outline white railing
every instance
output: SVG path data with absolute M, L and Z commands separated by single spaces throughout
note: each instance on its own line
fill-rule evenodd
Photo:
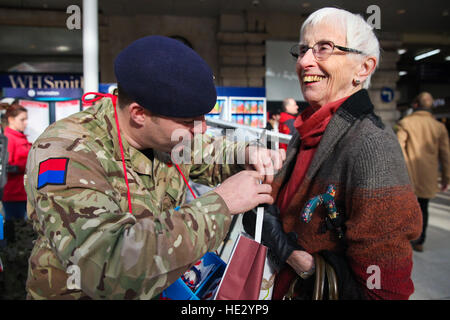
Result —
M 288 144 L 292 136 L 290 135 L 277 132 L 260 128 L 256 128 L 245 125 L 238 124 L 234 122 L 232 122 L 216 119 L 206 119 L 207 125 L 212 127 L 226 129 L 235 129 L 235 130 L 239 129 L 250 133 L 255 136 L 257 140 L 263 140 L 265 135 L 266 141 L 273 141 Z

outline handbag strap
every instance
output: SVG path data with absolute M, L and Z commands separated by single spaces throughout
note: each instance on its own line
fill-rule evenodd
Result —
M 339 298 L 337 279 L 336 273 L 332 266 L 325 261 L 322 256 L 317 253 L 313 254 L 315 262 L 316 270 L 314 290 L 312 300 L 323 300 L 324 287 L 325 283 L 325 277 L 326 275 L 328 286 L 328 300 L 338 300 Z
M 325 263 L 323 259 L 319 254 L 316 253 L 312 256 L 314 256 L 315 269 L 315 280 L 314 289 L 312 297 L 313 300 L 321 300 L 323 299 L 323 295 L 325 278 Z
M 315 280 L 312 298 L 312 300 L 323 300 L 324 296 L 325 277 L 327 278 L 328 288 L 328 300 L 339 300 L 338 286 L 337 281 L 337 277 L 335 271 L 332 266 L 327 263 L 318 253 L 313 254 L 315 262 Z M 295 287 L 297 283 L 301 278 L 297 276 L 292 282 L 287 292 L 283 298 L 283 300 L 290 300 L 294 298 L 295 294 Z
M 338 286 L 337 281 L 337 277 L 335 271 L 332 266 L 327 263 L 326 264 L 326 273 L 328 281 L 329 299 L 330 300 L 339 300 Z

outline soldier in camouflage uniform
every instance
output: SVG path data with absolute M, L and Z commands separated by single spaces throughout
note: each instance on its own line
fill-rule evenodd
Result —
M 33 144 L 28 160 L 25 184 L 28 197 L 27 212 L 39 236 L 30 257 L 27 287 L 28 299 L 150 299 L 156 297 L 207 252 L 217 249 L 228 231 L 231 214 L 242 212 L 261 203 L 269 203 L 273 201 L 269 194 L 272 188 L 267 184 L 257 185 L 257 180 L 264 177 L 255 171 L 242 170 L 241 165 L 195 164 L 180 164 L 181 172 L 194 181 L 214 186 L 221 182 L 220 186 L 189 203 L 184 203 L 187 186 L 176 166 L 171 164 L 169 152 L 176 143 L 166 138 L 172 128 L 192 128 L 193 120 L 199 120 L 205 128 L 204 114 L 212 109 L 216 98 L 205 101 L 202 97 L 209 94 L 204 79 L 215 91 L 211 73 L 201 70 L 207 64 L 190 49 L 176 40 L 154 36 L 137 40 L 115 60 L 139 62 L 158 55 L 158 50 L 163 51 L 166 56 L 158 62 L 158 68 L 169 62 L 179 68 L 192 68 L 199 73 L 195 75 L 186 71 L 178 73 L 172 71 L 170 64 L 163 73 L 151 71 L 152 81 L 168 74 L 177 86 L 182 85 L 176 80 L 180 73 L 203 79 L 183 80 L 190 92 L 197 90 L 203 91 L 191 104 L 192 114 L 180 109 L 181 117 L 158 116 L 165 111 L 154 106 L 148 114 L 140 105 L 148 105 L 146 101 L 123 106 L 120 89 L 117 112 L 120 125 L 121 143 L 118 136 L 113 99 L 104 98 L 96 105 L 53 124 Z M 221 140 L 213 141 L 204 135 L 202 153 L 237 154 L 242 147 L 249 153 L 250 148 L 243 144 L 231 144 Z M 134 94 L 130 101 L 142 101 L 144 95 L 156 99 L 148 89 Z M 119 86 L 128 80 L 116 69 Z M 266 155 L 278 161 L 281 155 L 266 150 Z M 254 167 L 259 170 L 268 163 L 258 159 Z M 166 58 L 167 54 L 181 59 L 180 63 Z M 122 160 L 125 164 L 129 186 L 126 185 Z M 44 175 L 53 170 L 58 171 L 58 177 Z M 170 99 L 178 94 L 175 87 L 169 93 Z M 148 74 L 150 66 L 142 66 L 142 72 Z M 138 77 L 140 70 L 133 70 L 133 77 Z M 189 107 L 189 96 L 182 102 Z M 126 93 L 130 96 L 132 88 L 128 85 Z M 122 158 L 120 143 L 124 147 Z M 126 199 L 129 191 L 131 203 Z M 158 96 L 166 94 L 158 90 Z

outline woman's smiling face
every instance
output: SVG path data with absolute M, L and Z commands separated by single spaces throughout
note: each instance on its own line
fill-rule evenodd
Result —
M 307 51 L 304 56 L 297 59 L 296 70 L 298 75 L 303 96 L 310 105 L 320 107 L 327 103 L 335 101 L 350 95 L 359 90 L 362 86 L 353 86 L 353 80 L 358 72 L 358 66 L 362 63 L 350 56 L 355 54 L 345 52 L 335 48 L 331 55 L 327 59 L 322 61 L 318 61 L 313 54 L 312 49 Z M 345 33 L 342 29 L 330 23 L 323 22 L 316 25 L 306 27 L 301 38 L 301 44 L 305 44 L 312 48 L 318 41 L 331 41 L 336 45 L 347 46 Z

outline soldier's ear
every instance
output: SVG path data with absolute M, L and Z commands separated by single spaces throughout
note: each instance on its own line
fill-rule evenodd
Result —
M 146 112 L 145 108 L 134 102 L 128 106 L 131 120 L 136 124 L 140 126 L 143 126 L 145 122 L 146 117 L 148 117 L 148 115 Z

